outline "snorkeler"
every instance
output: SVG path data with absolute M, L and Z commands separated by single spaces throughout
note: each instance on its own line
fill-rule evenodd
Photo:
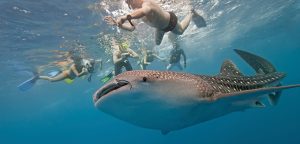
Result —
M 147 65 L 151 64 L 151 61 L 152 63 L 155 59 L 156 58 L 162 61 L 164 61 L 166 60 L 160 57 L 156 54 L 155 53 L 153 50 L 147 50 L 144 48 L 142 48 L 142 52 L 143 56 L 140 62 L 140 66 L 142 70 L 146 70 Z
M 115 75 L 115 76 L 121 73 L 122 71 L 122 67 L 125 67 L 126 71 L 130 71 L 133 70 L 133 69 L 128 59 L 129 57 L 137 59 L 139 58 L 139 55 L 131 49 L 129 48 L 129 44 L 126 42 L 124 42 L 121 44 L 120 45 L 116 44 L 115 40 L 113 38 L 112 42 L 113 50 L 113 61 L 115 69 L 114 71 Z
M 52 76 L 41 76 L 36 72 L 35 71 L 34 76 L 18 85 L 19 90 L 24 91 L 26 91 L 33 87 L 37 80 L 41 79 L 50 81 L 51 82 L 55 82 L 64 80 L 67 84 L 71 84 L 76 77 L 80 77 L 84 75 L 90 74 L 88 78 L 88 81 L 91 82 L 92 74 L 94 73 L 95 69 L 95 64 L 96 66 L 99 62 L 100 64 L 100 69 L 102 69 L 102 60 L 84 59 L 80 58 L 76 58 L 72 56 L 71 58 L 73 62 L 73 63 L 68 69 L 61 71 L 52 71 L 52 72 L 48 74 Z
M 125 1 L 128 5 L 128 7 L 134 10 L 131 14 L 128 14 L 124 16 L 122 16 L 116 19 L 110 16 L 105 16 L 105 21 L 110 25 L 114 25 L 119 27 L 125 30 L 132 31 L 136 30 L 135 29 L 135 25 L 130 21 L 133 19 L 141 19 L 150 26 L 156 28 L 155 38 L 156 44 L 156 45 L 160 45 L 161 42 L 165 33 L 170 31 L 175 34 L 179 35 L 183 34 L 189 25 L 189 24 L 193 17 L 193 20 L 198 28 L 206 26 L 206 23 L 202 17 L 193 10 L 191 10 L 187 16 L 180 22 L 178 22 L 178 18 L 177 17 L 173 12 L 169 12 L 165 11 L 157 4 L 152 0 L 125 0 Z M 127 21 L 130 23 L 125 23 Z
M 171 70 L 174 66 L 176 66 L 181 70 L 183 70 L 181 63 L 180 65 L 181 55 L 182 55 L 184 59 L 184 68 L 186 68 L 186 56 L 183 50 L 184 49 L 181 49 L 179 44 L 178 37 L 178 36 L 171 33 L 170 32 L 169 37 L 170 41 L 174 43 L 171 44 L 173 44 L 173 48 L 170 53 L 170 57 L 168 67 L 167 65 L 167 70 Z
M 51 77 L 52 76 L 37 76 L 37 79 L 41 79 L 51 81 L 49 82 L 54 82 L 61 81 L 66 79 L 70 79 L 72 80 L 76 78 L 77 77 L 81 77 L 81 76 L 89 74 L 89 73 L 92 74 L 94 70 L 95 60 L 90 60 L 79 58 L 74 58 L 73 56 L 72 61 L 73 59 L 73 64 L 67 69 L 62 71 L 56 75 Z M 90 82 L 91 78 L 91 74 L 90 77 L 88 79 Z

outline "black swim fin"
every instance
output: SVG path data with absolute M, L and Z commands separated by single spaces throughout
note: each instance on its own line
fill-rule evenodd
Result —
M 194 13 L 192 19 L 195 24 L 197 27 L 197 28 L 206 27 L 206 25 L 207 27 L 206 22 L 202 16 L 200 15 L 199 15 L 193 8 L 192 13 Z

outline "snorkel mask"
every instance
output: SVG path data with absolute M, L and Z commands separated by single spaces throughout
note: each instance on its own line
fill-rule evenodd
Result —
M 121 42 L 120 48 L 121 46 L 121 51 L 126 51 L 129 47 L 129 46 L 128 42 L 123 42 L 122 44 Z
M 92 59 L 88 60 L 86 59 L 82 59 L 82 65 L 87 69 L 89 73 L 92 73 L 94 71 L 94 67 L 95 61 Z
M 82 63 L 82 58 L 79 56 L 73 55 L 69 58 L 74 62 L 75 65 L 81 65 Z

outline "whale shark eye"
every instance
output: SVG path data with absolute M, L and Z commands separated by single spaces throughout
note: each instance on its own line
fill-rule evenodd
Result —
M 143 82 L 146 82 L 147 80 L 147 78 L 145 77 L 143 77 Z

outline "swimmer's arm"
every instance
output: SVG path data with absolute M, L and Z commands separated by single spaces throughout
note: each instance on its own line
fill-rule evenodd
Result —
M 143 64 L 152 64 L 150 62 L 146 62 L 149 61 L 147 59 L 147 55 L 144 55 L 143 60 Z
M 148 6 L 146 5 L 148 4 L 143 4 L 142 8 L 134 10 L 130 15 L 132 19 L 139 19 L 145 16 L 149 13 L 151 12 L 151 8 Z M 126 19 L 127 21 L 127 17 L 126 15 Z
M 112 46 L 114 50 L 113 53 L 113 62 L 114 64 L 118 63 L 124 59 L 120 56 L 119 58 L 118 54 L 119 56 L 119 51 L 116 49 L 119 49 L 119 47 L 116 43 L 114 39 L 113 38 L 112 44 L 114 45 Z
M 153 54 L 153 56 L 162 61 L 166 60 L 162 58 L 155 54 Z
M 147 63 L 147 55 L 144 55 L 143 62 L 143 63 Z
M 118 28 L 119 27 L 122 29 L 129 31 L 134 31 L 135 30 L 135 26 L 130 25 L 132 24 L 126 23 L 122 23 L 124 24 L 118 24 Z
M 101 71 L 103 67 L 103 63 L 102 59 L 99 59 L 95 60 L 95 65 L 98 65 L 99 63 L 99 68 Z
M 147 15 L 151 10 L 151 8 L 147 6 L 142 5 L 144 6 L 143 7 L 139 9 L 133 11 L 131 14 L 120 17 L 120 18 L 117 23 L 118 27 L 119 27 L 126 30 L 131 31 L 135 30 L 135 26 L 130 24 L 131 23 L 125 23 L 126 20 L 128 20 L 128 16 L 130 16 L 132 20 L 133 19 L 139 19 Z
M 184 59 L 184 65 L 186 65 L 186 56 L 183 50 L 180 51 L 182 51 L 182 55 Z
M 128 49 L 128 51 L 131 57 L 134 58 L 139 58 L 139 55 L 137 53 L 130 49 Z
M 85 71 L 81 71 L 81 73 L 78 72 L 74 64 L 71 66 L 71 69 L 77 77 L 79 77 L 85 74 Z
M 127 16 L 126 18 L 123 16 L 117 19 L 115 19 L 111 16 L 106 16 L 104 19 L 109 25 L 121 27 L 119 28 L 126 30 L 131 31 L 135 30 L 135 27 L 128 23 L 125 23 L 126 19 L 127 21 Z
M 96 60 L 96 62 L 98 62 L 100 66 L 100 70 L 104 69 L 103 68 L 103 62 L 101 58 L 100 60 Z

